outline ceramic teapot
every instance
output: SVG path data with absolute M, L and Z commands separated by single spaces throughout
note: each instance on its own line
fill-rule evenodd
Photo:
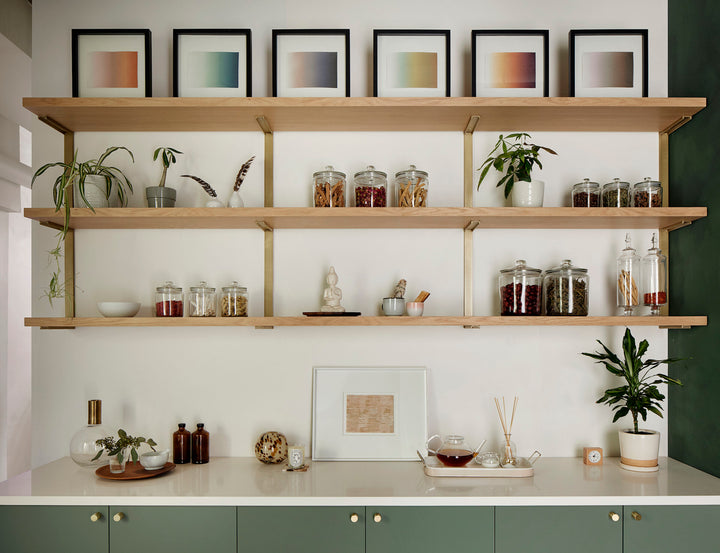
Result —
M 450 434 L 443 439 L 438 435 L 431 436 L 426 442 L 426 446 L 430 454 L 434 454 L 443 465 L 450 467 L 460 467 L 464 466 L 477 455 L 486 442 L 485 440 L 474 450 L 466 445 L 464 436 L 455 434 Z M 439 439 L 442 443 L 437 450 L 430 449 L 430 444 L 435 439 Z

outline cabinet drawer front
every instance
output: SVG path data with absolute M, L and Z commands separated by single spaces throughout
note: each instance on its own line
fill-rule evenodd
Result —
M 365 507 L 238 507 L 237 512 L 238 536 L 238 553 L 338 553 L 365 553 Z M 352 516 L 357 514 L 357 520 Z
M 720 506 L 624 506 L 624 553 L 637 553 L 671 551 L 690 551 L 694 553 L 717 553 L 720 549 Z M 632 513 L 637 513 L 635 519 Z
M 0 506 L 0 550 L 4 553 L 39 553 L 45 551 L 56 553 L 108 553 L 108 510 L 106 506 Z M 97 513 L 101 513 L 99 517 L 92 517 Z M 90 517 L 98 519 L 93 521 Z
M 458 551 L 470 551 L 474 553 L 493 553 L 493 507 L 448 507 L 366 507 L 367 529 L 366 537 L 368 553 L 396 553 L 400 552 L 431 553 Z M 375 521 L 377 514 L 380 520 Z
M 496 507 L 495 526 L 496 553 L 573 553 L 579 551 L 586 553 L 619 553 L 622 547 L 622 523 L 619 518 L 622 512 L 622 506 L 587 507 L 581 506 L 570 506 L 566 507 Z M 613 521 L 609 516 L 611 512 L 618 514 L 618 521 Z

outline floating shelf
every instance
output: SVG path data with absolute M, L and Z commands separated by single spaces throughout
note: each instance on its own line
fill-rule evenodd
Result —
M 240 229 L 262 228 L 281 229 L 318 229 L 335 228 L 358 229 L 421 229 L 463 229 L 467 228 L 528 229 L 649 229 L 672 230 L 707 216 L 707 207 L 636 208 L 582 208 L 560 207 L 538 208 L 351 208 L 276 208 L 107 208 L 94 210 L 77 208 L 71 210 L 70 227 L 76 229 Z M 63 214 L 51 208 L 30 208 L 25 210 L 25 216 L 45 224 L 63 225 Z
M 355 97 L 351 98 L 24 98 L 23 106 L 50 124 L 73 132 L 88 131 L 255 131 L 261 130 L 257 118 L 262 117 L 267 126 L 264 130 L 281 131 L 465 131 L 472 117 L 478 116 L 476 130 L 491 131 L 519 130 L 538 131 L 672 132 L 706 106 L 705 98 L 472 98 L 462 97 L 440 98 L 382 98 Z
M 707 325 L 707 316 L 639 316 L 633 317 L 615 316 L 561 317 L 524 317 L 478 316 L 474 317 L 452 316 L 395 317 L 375 316 L 345 317 L 302 317 L 142 317 L 120 318 L 84 317 L 69 318 L 51 317 L 33 317 L 25 319 L 25 326 L 55 329 L 67 329 L 81 327 L 193 327 L 246 326 L 262 328 L 285 326 L 451 326 L 472 327 L 495 326 L 650 326 L 664 328 L 687 328 Z

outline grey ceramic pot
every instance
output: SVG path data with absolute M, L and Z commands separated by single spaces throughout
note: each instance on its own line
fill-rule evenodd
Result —
M 169 208 L 175 206 L 176 196 L 176 190 L 172 188 L 154 186 L 156 187 L 147 187 L 146 192 L 147 206 L 150 208 Z

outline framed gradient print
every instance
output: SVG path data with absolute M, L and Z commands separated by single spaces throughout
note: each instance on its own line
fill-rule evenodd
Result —
M 173 29 L 173 96 L 178 97 L 252 97 L 251 68 L 251 29 Z
M 581 97 L 648 97 L 648 29 L 630 30 L 599 30 L 571 30 L 569 34 L 570 50 L 570 96 Z
M 149 29 L 72 29 L 72 97 L 148 97 L 152 96 L 151 33 Z
M 273 29 L 272 34 L 272 84 L 274 97 L 350 97 L 350 29 Z
M 545 97 L 549 95 L 548 67 L 548 30 L 472 30 L 472 96 L 479 97 Z
M 373 95 L 377 97 L 450 97 L 450 30 L 373 30 Z

